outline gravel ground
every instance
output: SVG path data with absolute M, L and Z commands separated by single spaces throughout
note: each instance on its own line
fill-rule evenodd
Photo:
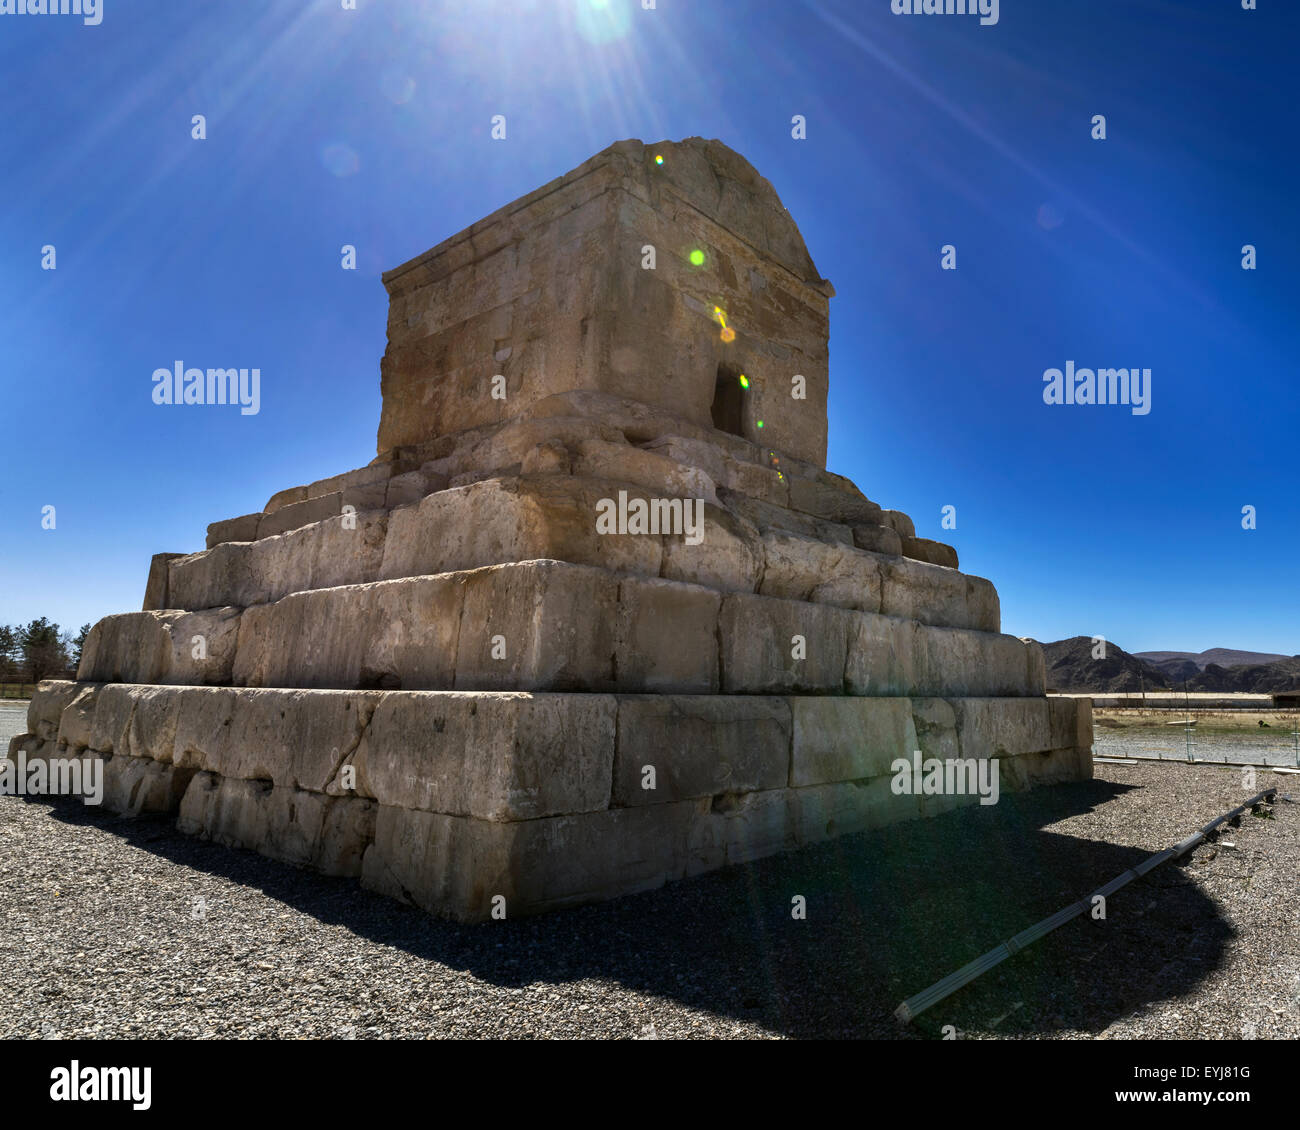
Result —
M 1097 781 L 1004 797 L 997 807 L 972 808 L 690 880 L 644 895 L 538 918 L 468 927 L 444 923 L 339 881 L 182 836 L 164 819 L 123 820 L 73 802 L 0 801 L 0 1037 L 414 1037 L 858 1037 L 932 1039 L 953 1024 L 962 1038 L 1297 1038 L 1300 1034 L 1300 812 L 1280 801 L 1269 818 L 1246 817 L 1218 841 L 1112 895 L 1106 920 L 1077 919 L 900 1030 L 890 1014 L 902 1000 L 1244 800 L 1239 773 L 1206 766 L 1099 765 Z M 1300 795 L 1299 778 L 1262 773 L 1257 785 Z M 807 920 L 791 919 L 791 898 L 807 896 Z

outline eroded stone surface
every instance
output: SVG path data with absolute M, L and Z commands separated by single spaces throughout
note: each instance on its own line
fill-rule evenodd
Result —
M 1042 648 L 1000 633 L 999 597 L 989 581 L 959 573 L 957 553 L 826 468 L 829 286 L 772 188 L 744 159 L 714 140 L 620 143 L 383 276 L 390 299 L 377 458 L 366 466 L 277 492 L 258 510 L 211 524 L 202 552 L 154 556 L 141 612 L 107 617 L 87 637 L 77 681 L 41 684 L 8 756 L 103 761 L 106 808 L 127 815 L 174 812 L 183 831 L 333 874 L 462 921 L 531 913 L 619 895 L 841 835 L 941 813 L 978 797 L 903 793 L 890 786 L 899 758 L 996 760 L 1005 790 L 1089 777 L 1092 717 L 1087 702 L 1046 698 Z

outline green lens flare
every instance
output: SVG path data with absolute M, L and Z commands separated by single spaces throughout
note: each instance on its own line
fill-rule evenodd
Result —
M 663 155 L 656 155 L 654 160 L 657 165 L 662 165 L 664 161 Z
M 761 420 L 756 421 L 756 426 L 760 429 L 764 427 L 764 422 L 765 421 Z
M 739 383 L 742 389 L 748 389 L 750 383 L 747 377 L 743 373 L 739 377 Z
M 691 264 L 697 267 L 703 265 L 705 258 L 704 252 L 698 248 L 692 250 L 689 254 L 689 260 Z

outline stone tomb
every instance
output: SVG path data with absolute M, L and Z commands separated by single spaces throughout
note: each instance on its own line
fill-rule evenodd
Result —
M 1090 706 L 1047 696 L 1039 645 L 1001 634 L 998 596 L 989 581 L 961 573 L 952 547 L 917 536 L 912 522 L 825 469 L 829 283 L 819 276 L 795 225 L 770 186 L 744 159 L 714 140 L 647 145 L 623 141 L 384 276 L 390 304 L 377 458 L 368 466 L 275 494 L 260 511 L 209 525 L 205 550 L 153 557 L 142 611 L 109 616 L 92 628 L 75 682 L 42 683 L 9 756 L 105 758 L 106 805 L 122 813 L 174 813 L 183 831 L 333 874 L 462 921 L 530 913 L 611 897 L 847 833 L 938 813 L 977 796 L 895 794 L 890 769 L 896 758 L 997 759 L 1002 790 L 1091 776 Z M 620 527 L 597 521 L 611 507 L 691 515 L 694 529 Z

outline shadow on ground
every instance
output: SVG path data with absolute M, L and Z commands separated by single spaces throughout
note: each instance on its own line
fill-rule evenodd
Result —
M 254 888 L 324 922 L 504 986 L 594 978 L 758 1024 L 791 1037 L 937 1038 L 948 1024 L 964 1036 L 1035 1036 L 1070 1029 L 1096 1033 L 1145 1004 L 1188 992 L 1220 962 L 1232 932 L 1217 907 L 1175 863 L 1114 894 L 1106 922 L 1079 917 L 901 1029 L 891 1015 L 898 1004 L 1016 933 L 1076 900 L 1147 857 L 1149 851 L 1054 833 L 1045 827 L 1113 800 L 1129 786 L 1093 781 L 1003 796 L 995 809 L 976 806 L 686 880 L 650 893 L 530 919 L 473 926 L 446 923 L 362 890 L 355 881 L 330 878 L 178 834 L 170 818 L 121 819 L 66 801 L 53 806 L 56 819 L 104 827 L 144 850 Z M 792 919 L 792 897 L 807 899 L 807 920 Z

